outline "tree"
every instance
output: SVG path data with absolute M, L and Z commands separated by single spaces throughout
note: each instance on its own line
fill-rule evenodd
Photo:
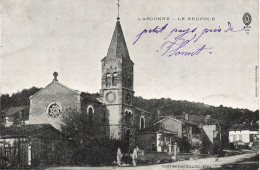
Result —
M 66 134 L 76 142 L 77 147 L 81 148 L 88 144 L 93 140 L 91 139 L 97 135 L 95 134 L 103 134 L 102 128 L 98 122 L 91 119 L 91 115 L 87 115 L 87 113 L 83 112 L 73 109 L 66 109 L 62 114 L 62 124 L 61 128 L 63 133 Z
M 106 131 L 107 126 L 102 120 L 98 120 L 92 119 L 92 116 L 84 112 L 72 109 L 69 109 L 62 113 L 62 124 L 61 128 L 63 133 L 67 135 L 75 142 L 75 147 L 74 152 L 72 157 L 72 161 L 74 165 L 89 165 L 94 166 L 101 165 L 111 165 L 116 159 L 116 153 L 119 146 L 125 152 L 125 146 L 123 142 L 119 140 L 111 139 L 107 136 Z M 95 110 L 95 114 L 99 114 L 102 112 L 107 111 L 101 108 Z
M 0 106 L 1 111 L 2 111 L 11 107 L 25 106 L 30 104 L 30 102 L 29 97 L 33 95 L 40 90 L 42 88 L 32 87 L 28 89 L 23 89 L 21 92 L 13 93 L 10 97 L 9 94 L 5 94 L 1 95 L 1 99 L 0 97 L 1 103 L 1 108 Z

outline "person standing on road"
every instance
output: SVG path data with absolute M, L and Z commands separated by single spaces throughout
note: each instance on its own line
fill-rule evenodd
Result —
M 121 154 L 121 150 L 122 149 L 118 148 L 117 153 L 117 163 L 120 168 L 121 164 L 121 160 L 123 156 L 122 152 Z
M 138 150 L 138 146 L 136 146 L 133 151 L 132 156 L 132 160 L 133 166 L 136 166 L 137 160 L 137 155 L 138 157 L 137 153 L 139 149 Z

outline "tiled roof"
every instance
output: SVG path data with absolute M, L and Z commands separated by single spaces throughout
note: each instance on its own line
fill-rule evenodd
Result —
M 247 123 L 248 124 L 235 124 L 228 130 L 247 130 L 258 131 L 259 129 L 258 124 L 251 125 Z
M 175 118 L 176 117 L 168 116 L 160 116 L 154 119 L 156 120 L 154 121 L 155 123 L 156 124 L 165 120 L 170 119 L 177 121 L 182 121 Z
M 143 129 L 138 131 L 138 132 L 143 133 L 164 133 L 177 134 L 177 132 L 173 132 L 166 129 L 160 126 L 151 125 L 153 126 L 146 127 Z
M 11 137 L 18 136 L 16 137 L 21 136 L 27 136 L 41 129 L 46 128 L 54 128 L 49 124 L 25 124 L 23 125 L 12 125 L 12 126 L 1 129 L 0 134 L 1 138 L 2 137 L 6 136 L 4 137 L 11 136 L 9 137 L 13 136 Z
M 181 120 L 186 123 L 189 123 L 195 125 L 211 125 L 220 123 L 220 121 L 215 119 L 210 118 L 206 120 L 206 116 L 200 115 L 189 115 L 189 116 L 188 120 L 185 120 L 184 116 Z
M 29 112 L 29 106 L 21 106 L 19 107 L 12 107 L 4 111 L 4 115 L 8 117 L 10 117 L 14 115 L 16 113 L 20 111 L 22 111 L 26 109 L 28 109 L 28 114 Z

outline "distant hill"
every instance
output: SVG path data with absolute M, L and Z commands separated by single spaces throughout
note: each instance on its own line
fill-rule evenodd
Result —
M 202 103 L 198 103 L 186 101 L 179 101 L 173 100 L 169 98 L 153 99 L 145 99 L 141 97 L 134 97 L 133 102 L 134 106 L 138 107 L 156 114 L 157 114 L 158 109 L 161 115 L 179 116 L 184 113 L 200 115 L 211 115 L 212 118 L 222 121 L 223 125 L 223 133 L 222 131 L 224 143 L 228 143 L 228 130 L 232 125 L 237 124 L 241 124 L 245 122 L 248 124 L 251 123 L 256 123 L 259 119 L 259 110 L 253 111 L 246 109 L 238 109 L 227 107 L 221 106 L 223 105 L 217 107 L 208 105 Z M 25 89 L 20 92 L 15 93 L 10 96 L 6 94 L 1 95 L 1 111 L 2 111 L 11 107 L 29 105 L 29 97 L 39 91 L 41 88 L 33 87 L 29 89 Z M 95 98 L 99 97 L 99 93 L 84 93 L 81 95 L 88 95 Z
M 156 114 L 158 109 L 162 115 L 180 116 L 184 113 L 200 115 L 211 115 L 212 118 L 219 119 L 223 121 L 224 124 L 228 121 L 233 121 L 236 123 L 251 122 L 251 121 L 255 122 L 259 120 L 259 112 L 258 110 L 253 112 L 247 109 L 235 109 L 230 107 L 218 106 L 218 107 L 207 105 L 202 103 L 198 103 L 186 101 L 178 101 L 167 98 L 155 99 L 144 99 L 141 97 L 134 97 L 133 101 L 135 106 L 151 112 Z
M 158 109 L 162 115 L 180 116 L 184 113 L 202 115 L 211 115 L 213 118 L 218 119 L 223 121 L 223 123 L 227 123 L 231 121 L 237 124 L 245 122 L 251 122 L 251 121 L 255 122 L 259 120 L 259 111 L 251 111 L 247 109 L 236 109 L 228 107 L 221 106 L 217 107 L 208 105 L 202 103 L 198 103 L 186 101 L 179 101 L 173 100 L 169 98 L 153 99 L 145 99 L 141 97 L 134 97 L 133 102 L 134 106 L 138 107 L 156 114 Z M 29 105 L 29 97 L 39 91 L 42 88 L 33 87 L 28 89 L 24 89 L 20 92 L 15 93 L 10 96 L 7 94 L 2 94 L 0 99 L 1 101 L 1 110 L 7 109 L 11 107 L 22 106 Z M 95 98 L 99 97 L 99 93 L 84 93 L 84 95 L 88 95 Z
M 2 94 L 0 99 L 1 101 L 1 106 L 0 104 L 1 113 L 4 110 L 9 108 L 12 107 L 24 106 L 29 105 L 29 97 L 34 94 L 40 90 L 41 90 L 41 88 L 33 87 L 32 88 L 26 89 L 24 89 L 20 92 L 14 93 L 10 96 L 9 94 Z

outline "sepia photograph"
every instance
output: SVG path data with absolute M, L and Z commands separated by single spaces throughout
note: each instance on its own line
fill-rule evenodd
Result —
M 160 169 L 186 170 L 191 169 L 214 170 L 230 169 L 253 170 L 259 169 L 259 1 L 250 0 L 97 0 L 0 0 L 1 13 L 0 20 L 0 147 L 0 169 L 44 169 L 48 170 L 137 169 L 143 170 Z

